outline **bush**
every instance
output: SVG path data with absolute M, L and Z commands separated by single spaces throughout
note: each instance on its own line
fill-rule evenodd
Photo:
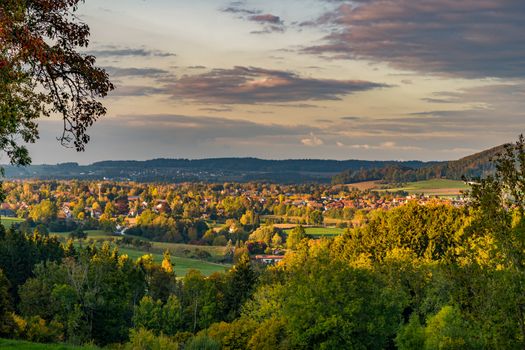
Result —
M 16 330 L 12 333 L 17 337 L 33 342 L 42 343 L 51 343 L 63 341 L 63 326 L 61 323 L 54 321 L 48 323 L 39 316 L 34 316 L 27 319 L 15 315 L 13 316 L 16 326 Z
M 151 331 L 141 328 L 139 329 L 132 329 L 130 332 L 130 342 L 126 344 L 125 349 L 128 350 L 178 350 L 180 345 L 171 338 L 162 334 L 157 336 Z
M 439 350 L 452 349 L 479 349 L 481 347 L 476 338 L 472 335 L 467 323 L 463 318 L 458 308 L 449 306 L 445 306 L 434 316 L 428 319 L 426 328 L 425 329 L 425 350 Z
M 221 235 L 214 238 L 212 244 L 214 246 L 226 246 L 228 241 L 227 240 L 225 236 Z
M 220 343 L 209 337 L 205 335 L 199 335 L 199 336 L 192 338 L 186 345 L 184 349 L 187 350 L 220 350 L 221 348 Z
M 78 224 L 75 221 L 71 220 L 54 220 L 49 223 L 48 226 L 49 231 L 54 232 L 69 232 L 74 230 L 78 228 Z
M 417 315 L 413 314 L 407 324 L 400 328 L 397 335 L 395 339 L 395 344 L 399 350 L 418 350 L 424 348 L 425 340 L 425 329 L 420 323 Z

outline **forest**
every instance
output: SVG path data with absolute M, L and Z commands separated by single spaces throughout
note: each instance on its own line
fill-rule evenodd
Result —
M 438 178 L 443 178 L 455 180 L 469 179 L 483 177 L 493 173 L 495 170 L 492 159 L 504 150 L 504 146 L 498 146 L 457 160 L 442 162 L 431 162 L 415 167 L 408 164 L 399 163 L 397 164 L 386 164 L 380 167 L 374 167 L 354 169 L 350 168 L 332 177 L 332 184 L 343 184 L 360 182 L 365 181 L 375 181 L 379 180 L 385 183 L 398 183 L 427 180 Z

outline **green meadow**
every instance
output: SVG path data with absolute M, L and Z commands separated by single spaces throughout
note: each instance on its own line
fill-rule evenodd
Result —
M 399 191 L 405 191 L 411 194 L 419 194 L 443 196 L 448 196 L 459 195 L 461 192 L 469 189 L 468 185 L 462 181 L 453 180 L 445 179 L 433 179 L 429 180 L 406 183 L 400 187 L 385 190 L 390 192 Z
M 0 349 L 11 350 L 97 350 L 100 348 L 93 346 L 77 346 L 62 344 L 46 344 L 34 343 L 23 341 L 14 340 L 0 339 Z
M 210 275 L 216 272 L 222 272 L 231 267 L 231 265 L 215 263 L 214 262 L 186 257 L 190 254 L 198 254 L 199 251 L 208 253 L 211 260 L 217 260 L 224 255 L 225 247 L 201 246 L 161 242 L 151 242 L 151 248 L 144 250 L 128 246 L 119 248 L 120 253 L 128 255 L 130 258 L 135 259 L 147 254 L 151 254 L 156 262 L 161 262 L 163 258 L 163 254 L 166 250 L 170 251 L 172 263 L 174 264 L 174 271 L 179 276 L 184 276 L 189 270 L 193 269 L 198 270 L 205 275 Z M 75 245 L 87 245 L 90 239 L 101 242 L 106 241 L 113 241 L 123 236 L 115 236 L 99 230 L 87 230 L 87 239 L 82 241 L 76 241 Z M 50 235 L 56 235 L 65 239 L 68 237 L 69 233 L 56 233 L 54 232 Z M 143 237 L 127 236 L 139 239 L 149 241 Z
M 346 230 L 342 228 L 330 227 L 305 227 L 305 231 L 308 236 L 315 237 L 328 237 L 340 235 Z M 284 232 L 288 234 L 290 233 L 292 229 L 288 229 Z
M 11 227 L 13 223 L 23 222 L 25 220 L 23 219 L 8 217 L 3 217 L 3 215 L 0 219 L 0 223 L 2 224 L 7 228 Z

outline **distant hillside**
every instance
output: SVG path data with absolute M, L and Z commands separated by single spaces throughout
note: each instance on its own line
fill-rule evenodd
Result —
M 35 165 L 23 168 L 6 166 L 6 176 L 10 179 L 96 179 L 129 180 L 145 182 L 183 182 L 194 181 L 217 182 L 236 181 L 240 182 L 259 181 L 284 183 L 330 182 L 333 176 L 347 169 L 369 169 L 382 168 L 388 166 L 400 166 L 416 169 L 433 164 L 419 161 L 409 161 L 403 162 L 385 161 L 348 160 L 344 161 L 307 159 L 297 160 L 266 160 L 254 158 L 216 158 L 195 160 L 183 159 L 157 159 L 145 161 L 103 161 L 84 166 L 74 163 L 66 163 L 54 165 Z
M 459 180 L 464 176 L 468 178 L 482 177 L 490 173 L 495 169 L 491 161 L 496 155 L 504 150 L 503 145 L 459 159 L 452 161 L 429 163 L 417 168 L 399 164 L 389 165 L 383 167 L 364 169 L 348 169 L 333 177 L 332 183 L 336 184 L 360 182 L 364 181 L 381 180 L 391 183 L 396 182 L 409 182 L 440 178 Z
M 76 163 L 65 163 L 54 165 L 34 165 L 27 167 L 4 166 L 7 179 L 50 179 L 128 180 L 142 182 L 247 182 L 255 181 L 279 183 L 306 183 L 313 182 L 330 183 L 349 183 L 373 180 L 384 180 L 388 182 L 404 182 L 440 178 L 460 179 L 462 175 L 475 177 L 492 171 L 490 160 L 503 147 L 501 146 L 469 156 L 456 161 L 439 162 L 406 161 L 328 160 L 310 159 L 268 160 L 253 158 L 221 158 L 190 160 L 186 159 L 156 159 L 144 161 L 102 161 L 87 165 L 80 165 Z

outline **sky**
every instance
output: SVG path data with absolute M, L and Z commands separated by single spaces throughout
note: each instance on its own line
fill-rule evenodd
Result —
M 516 139 L 525 129 L 525 4 L 522 0 L 284 0 L 234 1 L 212 0 L 86 0 L 79 10 L 79 17 L 91 27 L 91 41 L 86 53 L 97 56 L 97 65 L 106 68 L 117 88 L 104 102 L 109 112 L 90 129 L 91 141 L 83 154 L 61 147 L 55 138 L 61 134 L 61 124 L 53 118 L 40 120 L 40 140 L 30 148 L 34 164 L 74 161 L 82 164 L 111 159 L 242 157 L 248 156 L 272 159 L 305 158 L 395 160 L 451 160 Z

